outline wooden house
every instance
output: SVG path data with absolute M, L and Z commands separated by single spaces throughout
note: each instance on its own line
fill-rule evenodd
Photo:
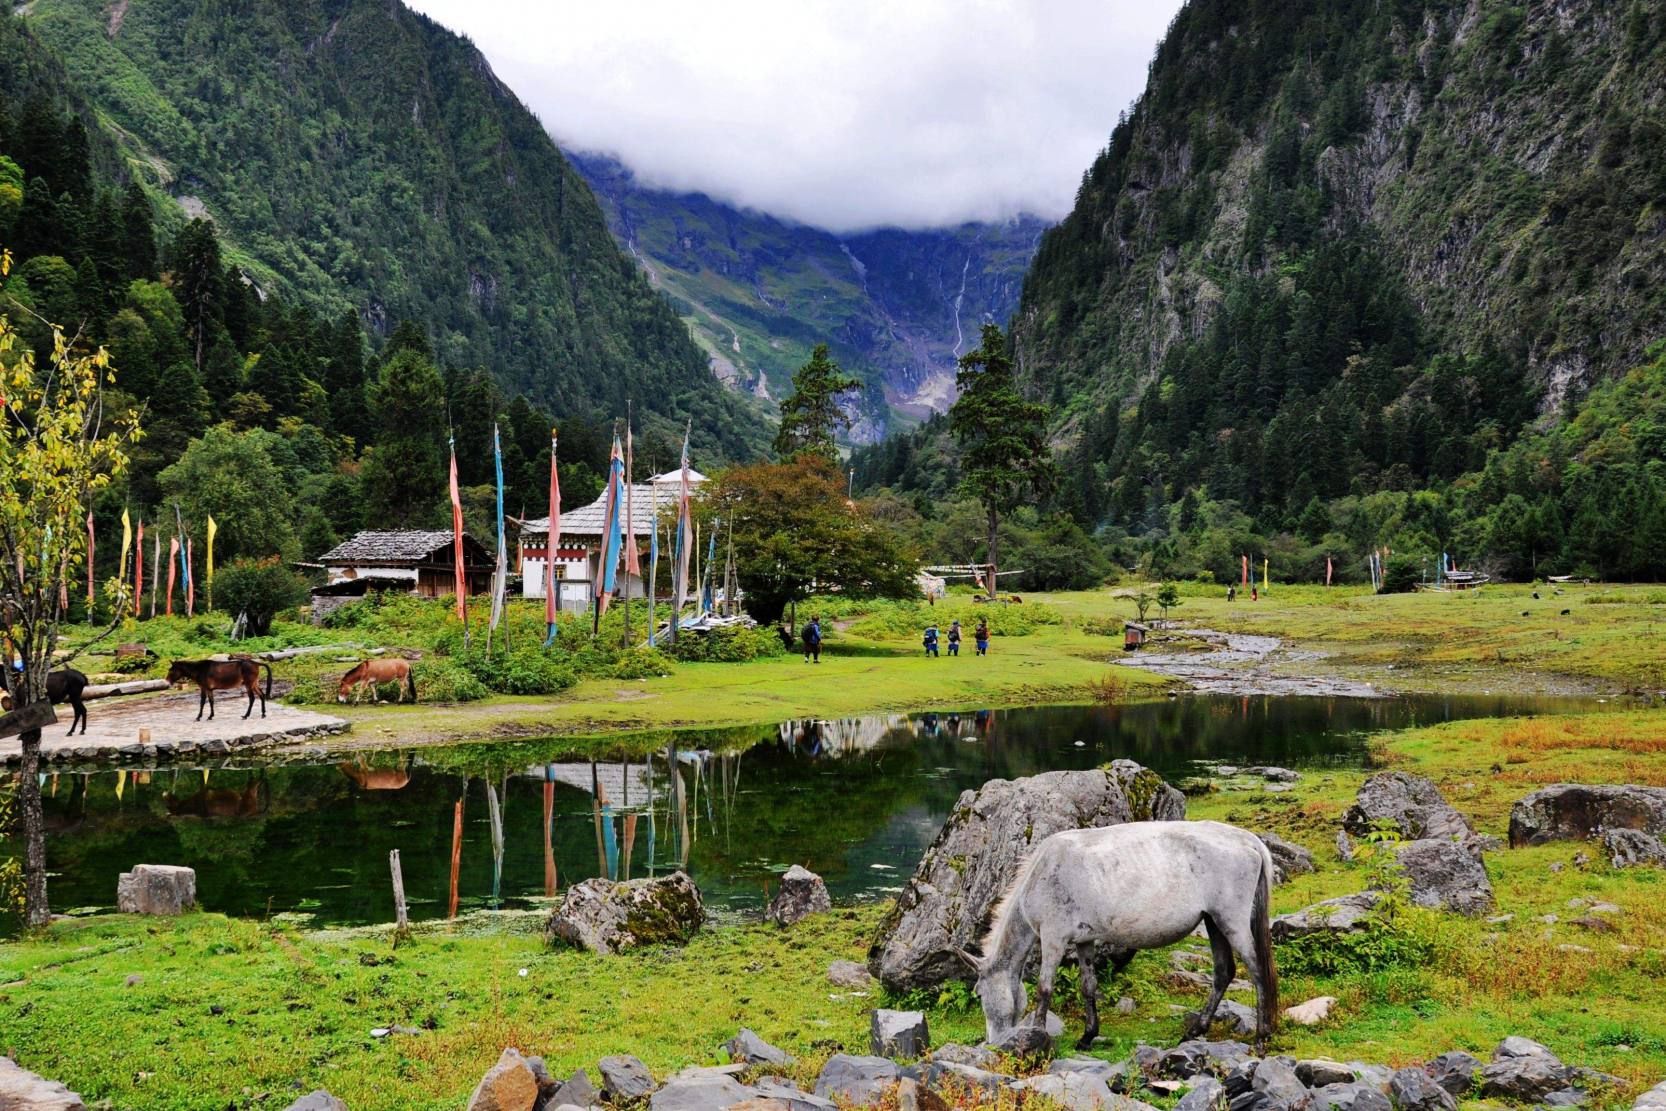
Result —
M 394 590 L 432 599 L 456 593 L 452 531 L 446 530 L 366 530 L 320 556 L 317 563 L 326 573 L 326 582 L 312 590 L 313 621 L 321 621 L 327 613 L 374 590 Z M 489 593 L 494 560 L 483 545 L 465 532 L 463 539 L 466 592 L 470 595 Z

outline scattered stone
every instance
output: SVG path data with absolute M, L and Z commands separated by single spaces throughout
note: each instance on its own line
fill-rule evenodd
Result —
M 1470 840 L 1458 841 L 1440 838 L 1428 838 L 1403 844 L 1396 849 L 1396 860 L 1408 879 L 1410 900 L 1416 905 L 1453 911 L 1469 916 L 1478 916 L 1492 909 L 1494 896 L 1479 850 Z
M 1296 1075 L 1306 1087 L 1317 1088 L 1335 1084 L 1346 1084 L 1355 1082 L 1354 1070 L 1347 1066 L 1329 1059 L 1311 1059 L 1298 1061 L 1295 1067 Z
M 1114 1009 L 1120 1014 L 1125 1015 L 1130 1015 L 1134 1013 L 1136 1009 L 1136 1002 L 1131 996 L 1124 996 L 1118 999 Z
M 176 916 L 196 905 L 196 876 L 193 868 L 179 866 L 141 864 L 119 875 L 117 887 L 117 909 L 121 913 L 168 916 Z
M 1356 836 L 1369 836 L 1384 823 L 1392 824 L 1407 840 L 1466 837 L 1471 833 L 1468 823 L 1445 799 L 1433 782 L 1426 778 L 1399 771 L 1374 774 L 1360 789 L 1353 805 L 1343 814 L 1342 825 L 1345 831 Z
M 1019 864 L 1041 840 L 1061 830 L 1104 827 L 1135 820 L 1176 820 L 1185 818 L 1185 797 L 1153 772 L 1131 761 L 1117 760 L 1104 769 L 1048 772 L 1015 780 L 993 780 L 963 793 L 884 921 L 869 955 L 869 969 L 886 987 L 899 992 L 935 986 L 964 974 L 955 950 L 975 946 L 991 907 L 1011 884 Z
M 599 1094 L 584 1070 L 580 1069 L 564 1082 L 556 1087 L 547 1102 L 551 1107 L 572 1106 L 587 1108 L 592 1107 L 600 1102 Z
M 795 863 L 782 877 L 780 885 L 767 910 L 766 918 L 782 927 L 789 927 L 810 914 L 826 912 L 831 909 L 831 901 L 826 884 L 820 876 Z
M 943 1097 L 919 1084 L 919 1082 L 909 1077 L 905 1077 L 899 1081 L 897 1095 L 898 1111 L 949 1111 L 949 1104 Z
M 874 1056 L 915 1060 L 924 1055 L 929 1046 L 929 1032 L 923 1012 L 877 1009 L 872 1012 L 870 1025 L 871 1051 Z
M 1632 829 L 1611 829 L 1603 832 L 1602 843 L 1613 867 L 1618 868 L 1646 865 L 1666 866 L 1666 841 L 1655 835 Z
M 1135 1047 L 1130 1057 L 1130 1061 L 1142 1076 L 1152 1077 L 1158 1074 L 1166 1052 L 1158 1047 L 1141 1043 Z
M 1325 1085 L 1312 1091 L 1310 1107 L 1312 1111 L 1394 1111 L 1390 1099 L 1381 1091 L 1366 1083 L 1351 1082 Z
M 1162 1054 L 1155 1069 L 1159 1075 L 1182 1079 L 1201 1073 L 1222 1076 L 1235 1065 L 1253 1057 L 1251 1047 L 1241 1042 L 1233 1041 L 1211 1041 L 1191 1039 Z
M 719 1111 L 759 1097 L 756 1091 L 741 1084 L 730 1076 L 717 1074 L 675 1078 L 653 1093 L 650 1102 L 651 1111 Z
M 16 1108 L 20 1111 L 87 1111 L 80 1096 L 60 1083 L 47 1080 L 17 1065 L 8 1057 L 0 1056 L 0 1108 Z
M 1346 864 L 1354 859 L 1354 850 L 1352 842 L 1345 830 L 1339 830 L 1336 839 L 1336 848 L 1339 859 Z
M 1022 1022 L 994 1045 L 998 1051 L 1017 1057 L 1036 1057 L 1048 1055 L 1052 1049 L 1053 1038 L 1045 1028 Z
M 1659 837 L 1666 833 L 1666 788 L 1631 785 L 1597 785 L 1559 784 L 1536 791 L 1513 804 L 1509 827 L 1509 841 L 1513 848 L 1559 840 L 1582 840 L 1596 837 L 1608 830 L 1630 829 Z
M 1103 1080 L 1084 1072 L 1040 1074 L 1011 1084 L 1013 1090 L 1044 1096 L 1072 1111 L 1155 1111 L 1150 1105 L 1111 1092 Z
M 1394 1070 L 1386 1066 L 1358 1061 L 1351 1061 L 1346 1063 L 1354 1071 L 1359 1082 L 1373 1088 L 1386 1096 L 1389 1091 Z
M 643 945 L 687 942 L 705 920 L 699 890 L 684 872 L 678 871 L 664 877 L 620 882 L 597 877 L 572 886 L 546 923 L 546 937 L 598 953 L 615 953 Z
M 1294 1108 L 1304 1106 L 1308 1097 L 1307 1089 L 1297 1075 L 1294 1062 L 1290 1057 L 1272 1056 L 1263 1059 L 1255 1070 L 1252 1083 L 1253 1089 L 1278 1105 Z
M 873 978 L 864 966 L 856 962 L 845 960 L 833 961 L 829 967 L 827 975 L 829 981 L 836 986 L 850 990 L 862 990 L 872 988 Z
M 1270 851 L 1274 865 L 1274 883 L 1282 884 L 1295 875 L 1312 873 L 1316 867 L 1313 855 L 1309 850 L 1286 840 L 1274 833 L 1264 832 L 1256 834 Z
M 1335 997 L 1321 996 L 1287 1008 L 1283 1012 L 1285 1018 L 1302 1026 L 1314 1026 L 1326 1020 L 1337 1001 Z
M 1233 1033 L 1246 1037 L 1254 1037 L 1259 1025 L 1256 1012 L 1249 1007 L 1230 999 L 1222 999 L 1216 1012 L 1212 1025 L 1226 1024 L 1230 1026 Z M 1192 1011 L 1187 1013 L 1186 1020 L 1188 1024 L 1195 1020 L 1202 1012 Z
M 795 1058 L 764 1040 L 748 1028 L 742 1028 L 737 1035 L 725 1043 L 724 1047 L 732 1061 L 749 1065 L 773 1065 L 790 1067 L 796 1063 Z
M 1634 1103 L 1632 1111 L 1666 1111 L 1666 1080 L 1640 1095 Z
M 143 976 L 137 973 L 128 975 L 125 979 L 124 984 L 129 987 L 137 986 L 143 983 Z
M 836 1111 L 837 1105 L 830 1100 L 800 1091 L 794 1083 L 778 1078 L 761 1080 L 754 1088 L 765 1099 L 780 1105 L 775 1111 Z
M 1423 1068 L 1413 1066 L 1401 1069 L 1393 1073 L 1389 1085 L 1389 1093 L 1395 1107 L 1402 1111 L 1455 1111 L 1457 1105 L 1454 1096 L 1435 1082 Z
M 1184 989 L 1189 989 L 1207 992 L 1213 989 L 1213 975 L 1186 969 L 1172 969 L 1161 976 L 1162 981 L 1169 986 Z M 1228 991 L 1246 991 L 1253 990 L 1250 982 L 1240 979 L 1235 979 L 1230 983 Z
M 284 1111 L 349 1111 L 345 1102 L 323 1089 L 318 1089 L 301 1097 L 288 1106 Z
M 1519 1036 L 1509 1036 L 1504 1039 L 1494 1051 L 1493 1058 L 1495 1062 L 1513 1058 L 1534 1057 L 1548 1057 L 1556 1060 L 1555 1054 L 1546 1046 L 1534 1040 Z
M 1299 782 L 1302 778 L 1300 774 L 1294 770 L 1275 766 L 1255 766 L 1242 769 L 1242 774 L 1253 775 L 1272 782 L 1291 783 Z
M 1015 1077 L 995 1072 L 987 1068 L 947 1061 L 932 1060 L 919 1069 L 922 1079 L 931 1086 L 938 1088 L 948 1086 L 980 1091 L 987 1094 L 996 1094 L 1013 1082 Z
M 616 1102 L 643 1098 L 654 1091 L 655 1083 L 651 1074 L 643 1062 L 631 1055 L 614 1055 L 603 1057 L 598 1063 L 598 1068 L 601 1073 L 604 1091 Z
M 1548 1093 L 1539 1100 L 1539 1105 L 1551 1107 L 1582 1107 L 1588 1102 L 1588 1094 L 1583 1091 L 1571 1087 Z
M 1127 1072 L 1129 1067 L 1127 1062 L 1112 1063 L 1099 1058 L 1074 1057 L 1057 1059 L 1050 1063 L 1048 1071 L 1055 1074 L 1072 1073 L 1085 1073 L 1103 1080 L 1113 1091 L 1125 1085 Z
M 954 1043 L 948 1043 L 932 1051 L 932 1060 L 937 1063 L 961 1065 L 986 1070 L 992 1069 L 999 1062 L 996 1054 L 987 1048 L 970 1046 Z
M 1224 1090 L 1219 1081 L 1212 1077 L 1204 1076 L 1174 1105 L 1173 1111 L 1218 1111 L 1224 1102 Z
M 901 1078 L 898 1066 L 893 1062 L 881 1057 L 836 1054 L 827 1061 L 816 1081 L 814 1091 L 816 1096 L 854 1105 L 866 1105 L 879 1102 Z
M 1490 925 L 1501 925 L 1511 922 L 1515 917 L 1513 913 L 1507 913 L 1505 914 L 1491 916 L 1486 919 L 1486 923 Z
M 1326 900 L 1293 913 L 1277 917 L 1272 920 L 1270 931 L 1274 941 L 1282 941 L 1317 933 L 1348 933 L 1360 931 L 1367 927 L 1370 916 L 1380 899 L 1377 892 L 1366 891 Z
M 485 1075 L 474 1090 L 467 1105 L 467 1111 L 532 1111 L 538 1096 L 537 1080 L 522 1054 L 514 1047 L 504 1049 L 498 1061 Z
M 1453 1051 L 1440 1055 L 1426 1063 L 1423 1068 L 1433 1081 L 1456 1099 L 1463 1099 L 1473 1091 L 1476 1073 L 1482 1066 L 1482 1062 L 1471 1054 L 1460 1051 Z
M 1572 1071 L 1547 1050 L 1543 1053 L 1514 1056 L 1495 1056 L 1495 1060 L 1482 1068 L 1477 1075 L 1481 1095 L 1526 1101 L 1539 1099 L 1550 1093 L 1567 1087 L 1573 1076 Z
M 1612 922 L 1594 915 L 1588 915 L 1568 920 L 1570 925 L 1575 925 L 1594 932 L 1614 932 L 1617 928 Z

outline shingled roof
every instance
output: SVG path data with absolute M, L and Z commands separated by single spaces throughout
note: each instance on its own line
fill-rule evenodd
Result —
M 648 483 L 636 483 L 631 486 L 630 506 L 636 533 L 643 537 L 649 536 L 654 524 L 654 510 L 657 487 L 657 504 L 662 514 L 675 507 L 680 483 L 680 473 L 674 471 L 652 477 Z M 561 513 L 561 533 L 563 537 L 599 537 L 604 534 L 606 525 L 606 491 L 592 504 Z M 522 536 L 548 537 L 549 521 L 548 516 L 525 520 Z M 708 479 L 691 469 L 691 486 L 696 489 Z M 623 500 L 620 509 L 621 523 L 625 518 Z
M 448 530 L 417 530 L 379 531 L 365 530 L 319 557 L 319 562 L 326 564 L 400 564 L 424 561 L 441 549 L 450 549 L 454 535 Z M 465 544 L 478 547 L 478 543 L 465 534 Z

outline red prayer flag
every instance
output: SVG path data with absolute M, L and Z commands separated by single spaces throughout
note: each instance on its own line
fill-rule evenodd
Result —
M 1326 585 L 1328 588 L 1332 583 L 1332 561 L 1331 557 L 1327 556 Z
M 1241 583 L 1243 588 L 1247 589 L 1249 584 L 1249 568 L 1247 555 L 1241 555 L 1242 571 L 1242 576 Z
M 167 591 L 166 596 L 165 615 L 172 617 L 172 602 L 176 579 L 177 557 L 179 549 L 179 542 L 177 537 L 172 537 L 170 541 L 168 557 Z
M 143 549 L 144 529 L 142 518 L 137 522 L 137 541 L 134 554 L 134 615 L 136 619 L 140 616 L 140 602 L 143 592 Z
M 627 424 L 625 464 L 625 513 L 626 519 L 625 568 L 628 575 L 641 576 L 640 557 L 634 523 L 632 473 L 632 438 L 630 426 Z M 630 586 L 628 578 L 625 587 L 627 600 L 629 596 Z

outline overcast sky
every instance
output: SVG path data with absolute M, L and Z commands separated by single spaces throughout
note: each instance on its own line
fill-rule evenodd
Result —
M 1180 0 L 409 0 L 413 6 L 475 41 L 499 73 L 565 148 L 615 153 L 650 185 L 704 191 L 733 203 L 835 230 L 890 224 L 919 228 L 1028 212 L 1055 219 L 1068 212 L 1080 177 L 1143 86 L 1148 59 Z

